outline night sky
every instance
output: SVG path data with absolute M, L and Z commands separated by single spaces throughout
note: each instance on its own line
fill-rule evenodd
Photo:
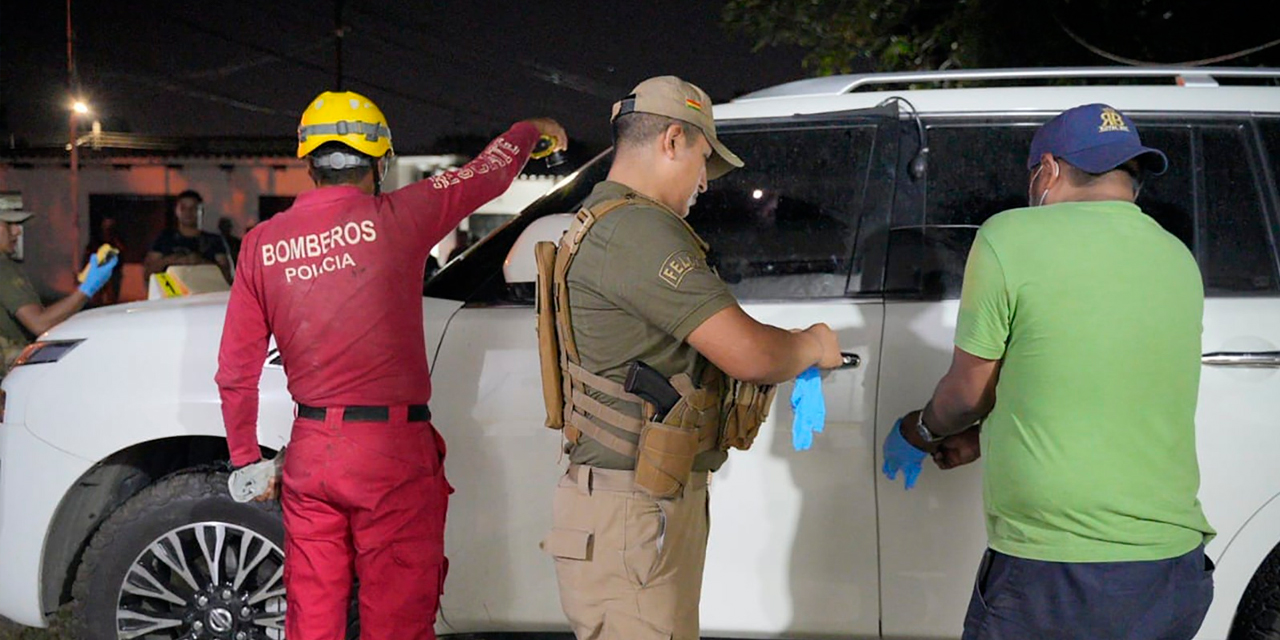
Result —
M 746 39 L 727 33 L 719 24 L 721 2 L 569 0 L 526 2 L 344 0 L 343 89 L 359 91 L 373 99 L 387 114 L 399 154 L 428 150 L 441 136 L 490 135 L 525 117 L 547 115 L 562 121 L 572 138 L 597 146 L 608 144 L 608 107 L 646 76 L 675 73 L 703 87 L 717 103 L 754 89 L 804 77 L 801 50 L 772 48 L 753 54 Z M 107 130 L 156 135 L 207 136 L 291 136 L 299 113 L 313 96 L 336 85 L 334 0 L 215 0 L 202 2 L 147 0 L 73 0 L 77 68 L 84 95 Z M 66 1 L 0 0 L 0 133 L 35 145 L 67 139 Z

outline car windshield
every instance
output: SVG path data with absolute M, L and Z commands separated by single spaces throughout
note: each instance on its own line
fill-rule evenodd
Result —
M 611 148 L 585 164 L 545 195 L 534 201 L 517 216 L 480 240 L 465 254 L 447 265 L 424 285 L 424 296 L 462 301 L 495 301 L 505 297 L 505 283 L 502 272 L 503 263 L 511 247 L 523 231 L 534 221 L 547 215 L 576 211 L 595 185 L 607 176 L 612 160 Z

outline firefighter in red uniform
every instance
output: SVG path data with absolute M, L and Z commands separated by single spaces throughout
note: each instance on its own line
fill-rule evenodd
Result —
M 422 281 L 428 251 L 474 209 L 503 193 L 522 169 L 540 135 L 551 136 L 562 149 L 567 136 L 556 122 L 539 118 L 515 124 L 465 167 L 383 194 L 378 191 L 392 154 L 390 131 L 382 113 L 369 99 L 352 92 L 324 92 L 308 105 L 299 125 L 298 157 L 307 157 L 317 189 L 298 196 L 292 207 L 246 235 L 228 306 L 217 372 L 232 464 L 238 468 L 261 459 L 257 438 L 258 386 L 270 336 L 275 336 L 297 409 L 281 484 L 285 527 L 286 636 L 291 640 L 334 640 L 345 636 L 353 570 L 360 583 L 361 636 L 367 640 L 435 638 L 434 621 L 447 566 L 442 543 L 449 487 L 443 471 L 445 444 L 430 422 L 430 386 L 423 328 Z M 275 482 L 263 498 L 275 497 Z

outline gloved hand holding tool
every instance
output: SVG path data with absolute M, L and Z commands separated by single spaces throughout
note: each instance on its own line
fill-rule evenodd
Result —
M 811 448 L 814 433 L 822 433 L 825 421 L 825 403 L 822 393 L 820 372 L 817 367 L 811 367 L 797 375 L 791 401 L 794 414 L 793 427 L 793 447 L 797 452 Z
M 912 445 L 901 434 L 902 420 L 900 417 L 894 424 L 883 444 L 883 472 L 890 481 L 895 480 L 899 470 L 904 473 L 905 489 L 909 490 L 913 488 L 921 471 L 921 464 L 928 454 Z
M 111 278 L 112 272 L 118 261 L 118 250 L 104 243 L 95 254 L 91 256 L 88 263 L 77 278 L 81 283 L 79 290 L 91 299 L 106 283 Z
M 241 503 L 253 500 L 261 501 L 274 498 L 281 478 L 285 457 L 285 448 L 282 448 L 274 458 L 261 460 L 235 470 L 230 475 L 228 482 L 229 493 L 234 500 Z

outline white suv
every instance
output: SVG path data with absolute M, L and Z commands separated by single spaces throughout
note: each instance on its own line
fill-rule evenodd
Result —
M 747 163 L 701 197 L 689 220 L 712 245 L 718 270 L 755 318 L 788 328 L 827 322 L 859 362 L 824 376 L 827 424 L 809 451 L 792 450 L 787 384 L 751 452 L 735 454 L 713 481 L 712 526 L 702 606 L 704 634 L 723 637 L 957 638 L 984 536 L 978 465 L 944 473 L 930 467 L 910 493 L 879 474 L 879 443 L 895 418 L 923 403 L 949 362 L 963 263 L 976 227 L 995 212 L 1026 204 L 1025 154 L 1036 126 L 1063 109 L 1094 101 L 1113 105 L 1134 118 L 1146 143 L 1169 154 L 1170 171 L 1146 183 L 1138 204 L 1189 246 L 1201 265 L 1207 294 L 1198 421 L 1202 503 L 1218 535 L 1207 550 L 1217 565 L 1216 596 L 1200 638 L 1280 638 L 1280 306 L 1280 191 L 1280 69 L 1160 69 L 1011 70 L 830 77 L 773 87 L 716 107 L 723 138 Z M 0 615 L 37 627 L 67 602 L 91 638 L 282 637 L 281 526 L 276 508 L 234 504 L 225 494 L 225 446 L 214 375 L 226 295 L 214 294 L 176 301 L 134 304 L 84 313 L 49 332 L 7 379 L 0 445 Z M 606 153 L 428 281 L 423 302 L 435 389 L 434 422 L 450 444 L 449 474 L 455 486 L 446 545 L 452 561 L 439 632 L 540 634 L 567 630 L 557 599 L 552 564 L 537 548 L 551 521 L 551 492 L 564 466 L 559 433 L 544 429 L 534 328 L 531 242 L 559 234 L 569 213 L 608 170 Z M 281 367 L 271 358 L 262 379 L 260 443 L 276 450 L 287 441 L 292 409 Z M 943 88 L 954 81 L 1014 80 L 1023 87 Z M 1062 84 L 1062 78 L 1092 79 L 1092 86 Z

